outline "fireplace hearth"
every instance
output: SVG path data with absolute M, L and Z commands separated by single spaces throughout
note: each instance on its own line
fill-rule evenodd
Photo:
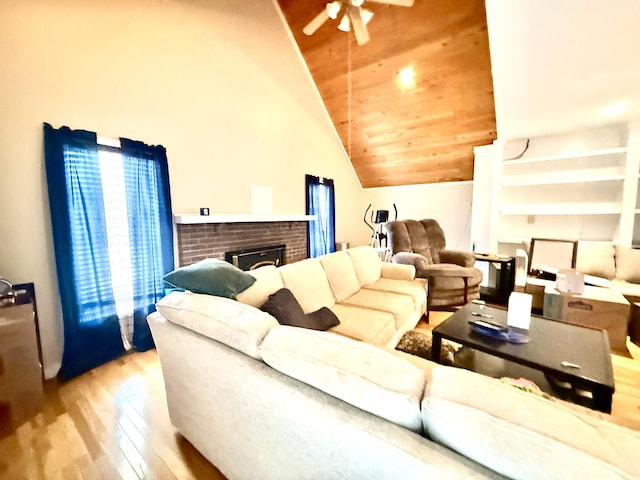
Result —
M 225 260 L 244 271 L 249 271 L 263 266 L 270 265 L 280 266 L 284 264 L 285 254 L 285 244 L 272 246 L 251 248 L 241 250 L 225 252 Z

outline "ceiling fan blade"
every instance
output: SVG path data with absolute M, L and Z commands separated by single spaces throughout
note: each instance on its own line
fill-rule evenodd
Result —
M 319 14 L 304 27 L 303 32 L 307 35 L 312 35 L 325 21 L 329 19 L 329 15 L 326 9 L 323 9 Z
M 414 0 L 366 0 L 371 2 L 388 4 L 392 5 L 409 7 L 413 6 L 414 2 Z
M 357 45 L 362 45 L 368 42 L 370 38 L 366 27 L 362 18 L 362 13 L 360 7 L 351 7 L 349 10 L 349 15 L 353 28 L 356 39 Z

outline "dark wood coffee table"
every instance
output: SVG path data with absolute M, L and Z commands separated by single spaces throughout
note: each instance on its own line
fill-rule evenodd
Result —
M 523 377 L 533 381 L 549 394 L 605 412 L 610 413 L 614 386 L 614 380 L 609 343 L 606 331 L 573 325 L 532 315 L 529 333 L 530 342 L 522 344 L 514 344 L 499 340 L 471 331 L 467 321 L 483 318 L 470 315 L 472 311 L 491 315 L 490 321 L 504 325 L 507 321 L 507 310 L 490 307 L 481 308 L 477 304 L 469 303 L 432 330 L 431 359 L 439 359 L 442 339 L 446 339 L 505 360 L 503 369 L 498 372 L 487 369 L 478 361 L 470 369 L 495 376 Z M 562 366 L 562 361 L 581 366 L 579 368 Z

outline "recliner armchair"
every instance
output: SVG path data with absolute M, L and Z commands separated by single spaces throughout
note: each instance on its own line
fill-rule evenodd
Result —
M 472 252 L 468 252 L 453 250 L 447 250 L 444 232 L 437 221 L 433 219 L 424 219 L 419 221 L 415 220 L 390 221 L 386 223 L 388 242 L 392 262 L 414 265 L 416 269 L 416 276 L 428 279 L 427 316 L 427 323 L 429 319 L 429 311 L 435 307 L 448 307 L 464 305 L 470 301 L 480 297 L 480 284 L 483 278 L 482 272 L 474 267 L 475 258 Z

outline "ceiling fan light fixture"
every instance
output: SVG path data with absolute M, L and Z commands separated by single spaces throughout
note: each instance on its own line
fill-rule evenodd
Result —
M 337 0 L 326 4 L 326 10 L 327 14 L 330 18 L 335 20 L 337 17 L 341 9 L 341 1 Z
M 345 14 L 342 18 L 338 26 L 338 29 L 344 32 L 349 32 L 350 30 L 350 22 L 349 18 L 347 14 Z
M 361 7 L 363 5 L 364 1 L 365 0 L 351 0 L 351 5 L 355 7 Z
M 351 23 L 348 15 L 346 13 L 342 18 L 338 26 L 338 29 L 344 32 L 349 32 L 351 28 Z M 374 14 L 369 10 L 365 9 L 361 9 L 361 14 L 363 21 L 364 25 L 368 24 L 372 18 Z

